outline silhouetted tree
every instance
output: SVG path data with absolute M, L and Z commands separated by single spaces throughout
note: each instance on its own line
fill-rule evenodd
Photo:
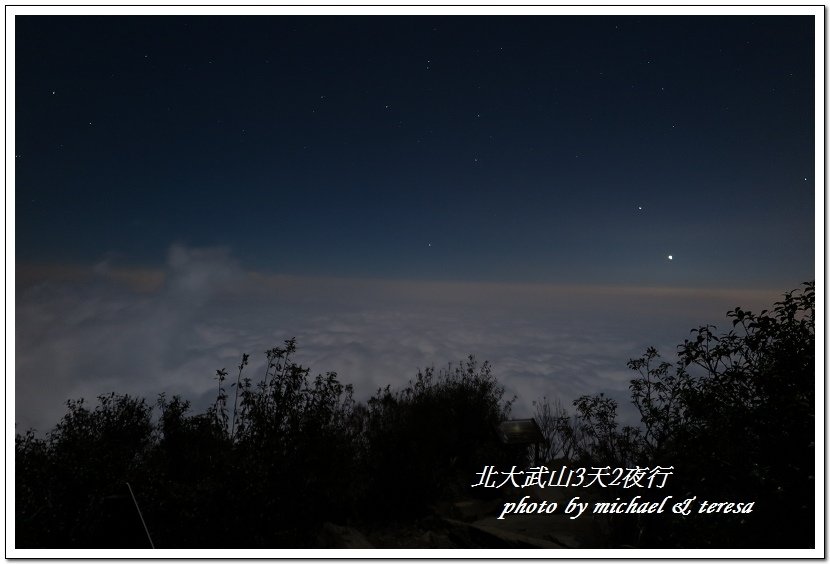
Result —
M 88 547 L 103 546 L 101 531 L 109 525 L 105 502 L 109 497 L 125 495 L 125 483 L 140 479 L 142 463 L 152 442 L 151 408 L 141 399 L 112 394 L 99 396 L 99 404 L 93 409 L 87 408 L 82 400 L 67 402 L 68 412 L 44 440 L 36 439 L 30 432 L 16 439 L 17 494 L 18 541 L 24 546 L 61 546 Z
M 471 355 L 466 362 L 444 372 L 435 373 L 431 368 L 419 372 L 415 380 L 402 390 L 393 392 L 388 386 L 369 400 L 367 419 L 367 466 L 372 491 L 369 503 L 380 515 L 398 518 L 426 510 L 429 502 L 441 497 L 469 493 L 469 480 L 487 464 L 495 464 L 504 459 L 506 451 L 500 443 L 496 431 L 498 424 L 508 416 L 512 401 L 503 400 L 504 389 L 492 374 L 489 363 L 479 364 Z
M 533 402 L 534 410 L 534 418 L 539 426 L 542 433 L 547 441 L 540 446 L 540 459 L 542 463 L 550 462 L 556 459 L 562 459 L 569 461 L 576 456 L 578 447 L 581 441 L 578 422 L 575 417 L 571 416 L 562 404 L 560 398 L 556 398 L 552 401 L 545 396 Z
M 644 428 L 642 447 L 652 463 L 676 466 L 671 490 L 679 495 L 714 501 L 756 501 L 756 510 L 746 515 L 702 515 L 697 518 L 652 520 L 646 542 L 664 546 L 812 547 L 814 514 L 815 344 L 814 284 L 806 282 L 801 289 L 786 293 L 782 301 L 756 315 L 739 307 L 727 313 L 734 328 L 718 336 L 715 326 L 704 326 L 692 331 L 692 337 L 679 346 L 678 362 L 672 367 L 651 347 L 642 358 L 630 361 L 628 366 L 641 374 L 631 382 L 632 399 L 640 412 Z

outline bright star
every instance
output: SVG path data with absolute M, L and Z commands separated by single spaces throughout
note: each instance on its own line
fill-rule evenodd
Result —
M 673 255 L 668 255 L 667 257 L 669 261 L 673 260 Z

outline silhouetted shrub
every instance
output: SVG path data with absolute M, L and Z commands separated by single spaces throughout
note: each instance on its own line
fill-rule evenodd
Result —
M 546 441 L 544 444 L 540 445 L 540 464 L 546 464 L 558 460 L 569 462 L 576 459 L 579 446 L 583 441 L 579 430 L 580 426 L 576 417 L 569 414 L 559 398 L 555 398 L 553 402 L 545 396 L 532 402 L 535 409 L 534 417 Z
M 650 547 L 813 547 L 815 483 L 814 469 L 815 385 L 814 284 L 806 282 L 802 289 L 786 293 L 783 300 L 757 315 L 738 307 L 728 312 L 733 329 L 719 336 L 714 326 L 699 327 L 679 348 L 675 365 L 663 360 L 655 348 L 648 348 L 642 357 L 628 361 L 628 366 L 639 374 L 630 383 L 631 398 L 641 417 L 641 427 L 618 427 L 615 401 L 602 395 L 582 396 L 573 402 L 577 413 L 572 417 L 560 406 L 554 415 L 546 398 L 537 403 L 537 414 L 555 445 L 573 446 L 572 455 L 584 465 L 620 467 L 649 466 L 675 467 L 666 489 L 637 491 L 647 500 L 671 495 L 679 501 L 697 495 L 695 511 L 700 501 L 755 502 L 754 512 L 740 515 L 693 514 L 685 518 L 672 514 L 614 517 L 615 540 L 620 544 Z
M 504 389 L 492 374 L 489 363 L 479 364 L 471 355 L 465 363 L 438 374 L 432 369 L 424 370 L 402 390 L 393 392 L 389 387 L 379 391 L 369 400 L 367 419 L 367 468 L 370 473 L 371 497 L 369 501 L 377 516 L 399 517 L 425 511 L 429 503 L 440 497 L 469 493 L 469 482 L 485 464 L 496 464 L 504 460 L 506 452 L 496 435 L 496 426 L 509 415 L 511 401 L 503 401 Z
M 649 546 L 730 547 L 812 547 L 815 499 L 814 454 L 815 379 L 814 285 L 806 282 L 802 289 L 786 293 L 783 300 L 757 315 L 738 307 L 728 312 L 733 329 L 718 336 L 715 326 L 699 327 L 678 349 L 678 361 L 674 366 L 661 360 L 656 350 L 649 347 L 644 356 L 627 364 L 640 375 L 631 381 L 632 398 L 641 415 L 643 430 L 639 445 L 644 463 L 676 467 L 667 493 L 681 499 L 697 495 L 698 500 L 756 502 L 752 514 L 646 517 L 641 524 L 641 541 Z
M 297 346 L 293 339 L 266 352 L 267 364 L 263 379 L 255 386 L 241 375 L 248 358 L 243 356 L 236 385 L 235 409 L 231 417 L 231 429 L 227 435 L 233 446 L 231 474 L 228 478 L 234 492 L 230 505 L 247 520 L 249 540 L 254 545 L 277 545 L 309 542 L 314 529 L 327 520 L 343 521 L 349 517 L 356 497 L 358 440 L 351 385 L 342 385 L 335 373 L 319 375 L 313 380 L 308 379 L 309 370 L 291 361 Z M 229 417 L 224 415 L 225 404 L 220 400 L 211 412 L 224 430 Z M 237 522 L 233 535 L 239 536 L 241 528 Z
M 576 445 L 577 460 L 600 466 L 627 467 L 640 459 L 641 430 L 627 425 L 620 429 L 616 419 L 617 402 L 601 393 L 594 396 L 581 396 L 573 402 L 577 412 L 576 421 L 576 429 L 571 434 L 577 438 Z
M 152 441 L 151 407 L 141 399 L 112 394 L 98 397 L 99 404 L 91 410 L 85 406 L 83 400 L 67 402 L 68 412 L 44 441 L 36 439 L 30 433 L 16 440 L 17 490 L 18 541 L 23 546 L 61 546 L 92 547 L 101 546 L 102 539 L 99 532 L 106 525 L 105 500 L 113 496 L 123 497 L 125 484 L 136 479 Z

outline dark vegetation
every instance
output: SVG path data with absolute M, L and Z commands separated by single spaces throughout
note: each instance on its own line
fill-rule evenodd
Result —
M 332 373 L 311 378 L 308 370 L 292 361 L 295 342 L 267 351 L 267 371 L 255 382 L 246 374 L 247 354 L 233 373 L 217 371 L 217 401 L 203 413 L 192 414 L 189 403 L 178 397 L 159 397 L 155 407 L 138 397 L 103 395 L 94 407 L 70 400 L 66 415 L 44 439 L 30 432 L 16 435 L 16 547 L 148 546 L 125 483 L 131 484 L 156 547 L 308 547 L 317 543 L 315 533 L 325 521 L 368 529 L 427 518 L 437 502 L 488 493 L 469 488 L 484 465 L 528 465 L 527 453 L 501 446 L 495 430 L 499 422 L 509 417 L 511 403 L 488 366 L 472 358 L 445 371 L 424 370 L 402 390 L 381 389 L 365 404 L 354 401 L 351 388 Z M 636 374 L 630 386 L 632 400 L 642 417 L 639 427 L 618 426 L 615 401 L 602 395 L 578 397 L 571 415 L 558 400 L 538 400 L 535 417 L 548 440 L 541 455 L 552 469 L 561 464 L 621 467 L 674 466 L 674 473 L 663 490 L 639 490 L 645 497 L 755 502 L 755 511 L 745 515 L 624 515 L 613 518 L 610 545 L 649 547 L 812 547 L 814 526 L 814 287 L 809 283 L 758 315 L 738 308 L 728 313 L 733 329 L 719 335 L 713 326 L 697 328 L 680 347 L 676 363 L 665 362 L 653 348 L 627 364 Z M 123 531 L 129 518 L 131 533 Z

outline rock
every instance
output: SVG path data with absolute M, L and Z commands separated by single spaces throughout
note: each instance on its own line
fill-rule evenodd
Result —
M 520 534 L 491 527 L 448 519 L 443 520 L 448 529 L 449 538 L 459 545 L 471 548 L 531 548 L 554 549 L 565 548 L 561 545 L 549 540 L 535 538 Z
M 321 548 L 350 549 L 366 549 L 375 548 L 360 531 L 351 527 L 337 525 L 328 522 L 323 524 L 321 529 L 317 536 L 317 545 Z
M 456 544 L 453 543 L 447 535 L 442 534 L 431 531 L 427 531 L 421 538 L 422 543 L 424 544 L 426 548 L 436 548 L 443 549 L 458 548 Z

